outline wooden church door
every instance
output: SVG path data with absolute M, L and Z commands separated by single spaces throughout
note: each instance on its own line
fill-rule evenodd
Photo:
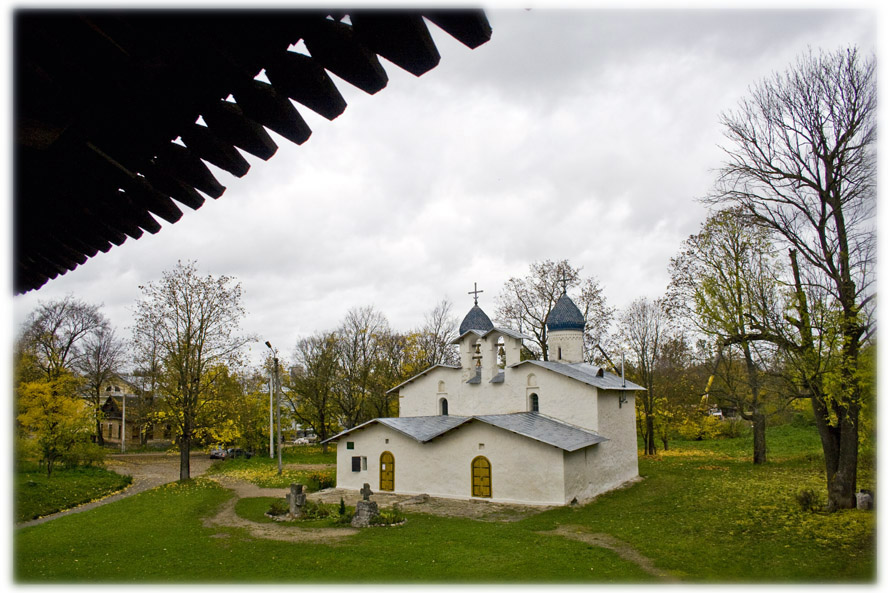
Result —
M 482 456 L 478 456 L 472 462 L 472 496 L 481 497 L 492 497 L 491 479 L 491 465 L 488 459 Z
M 382 491 L 394 491 L 394 457 L 392 453 L 386 451 L 381 454 L 380 461 L 380 485 L 379 489 Z

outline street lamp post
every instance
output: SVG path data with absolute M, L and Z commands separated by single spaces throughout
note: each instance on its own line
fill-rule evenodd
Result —
M 272 352 L 273 356 L 274 378 L 273 382 L 275 395 L 275 410 L 277 433 L 277 439 L 278 475 L 282 475 L 282 440 L 280 418 L 280 391 L 278 381 L 278 359 L 275 351 L 272 347 L 269 341 L 264 342 Z

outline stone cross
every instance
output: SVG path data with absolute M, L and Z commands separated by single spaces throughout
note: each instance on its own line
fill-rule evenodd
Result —
M 378 506 L 376 502 L 370 501 L 368 497 L 372 494 L 369 483 L 365 483 L 360 491 L 364 499 L 356 502 L 356 509 L 351 524 L 354 527 L 368 527 L 372 518 L 379 514 Z

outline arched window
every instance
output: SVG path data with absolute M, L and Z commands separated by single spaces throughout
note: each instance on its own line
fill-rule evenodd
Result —
M 534 373 L 530 373 L 528 376 L 527 381 L 527 386 L 532 387 L 536 386 L 536 377 Z
M 445 382 L 443 381 L 439 381 L 438 384 L 438 391 L 439 393 L 443 393 L 446 391 L 445 386 Z
M 446 398 L 441 398 L 440 401 L 440 414 L 444 416 L 448 416 L 448 402 Z
M 558 347 L 558 360 L 561 360 L 562 358 L 561 351 L 561 347 Z
M 538 394 L 534 393 L 530 394 L 529 408 L 531 412 L 539 412 L 539 401 Z

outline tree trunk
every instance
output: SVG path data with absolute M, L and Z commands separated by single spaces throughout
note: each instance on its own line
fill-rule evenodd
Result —
M 96 431 L 97 441 L 96 441 L 99 446 L 104 446 L 104 436 L 103 434 L 101 421 L 97 416 L 96 421 Z
M 765 463 L 767 459 L 766 446 L 766 416 L 758 411 L 753 414 L 753 437 L 754 443 L 753 460 L 754 464 L 761 464 Z
M 190 455 L 191 435 L 186 431 L 184 431 L 180 438 L 180 481 L 190 480 Z
M 830 511 L 855 507 L 856 478 L 858 466 L 858 431 L 860 396 L 855 370 L 858 364 L 859 342 L 863 329 L 856 319 L 855 308 L 845 308 L 843 324 L 844 344 L 841 368 L 841 388 L 847 401 L 840 403 L 830 400 L 824 392 L 820 374 L 810 375 L 809 369 L 803 369 L 802 384 L 810 392 L 812 406 L 823 449 L 828 495 L 828 507 Z M 796 325 L 801 338 L 799 349 L 803 357 L 815 358 L 815 348 L 807 298 L 801 280 L 796 251 L 789 250 L 795 287 L 795 307 L 799 315 Z M 836 424 L 832 425 L 832 411 L 837 420 Z
M 646 454 L 653 456 L 657 454 L 655 443 L 654 419 L 652 413 L 646 413 Z

